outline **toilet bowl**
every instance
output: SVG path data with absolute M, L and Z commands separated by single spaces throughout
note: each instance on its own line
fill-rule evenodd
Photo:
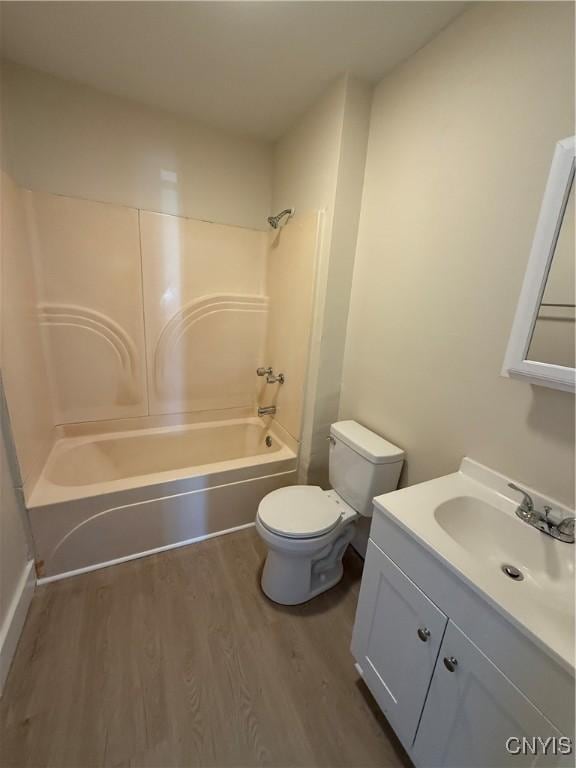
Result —
M 353 539 L 358 514 L 334 491 L 325 491 L 315 486 L 293 486 L 272 491 L 260 503 L 256 520 L 256 529 L 268 547 L 268 553 L 264 567 L 261 583 L 264 593 L 275 602 L 288 605 L 298 604 L 309 600 L 337 583 L 343 575 L 342 557 L 348 544 Z
M 330 432 L 330 480 L 334 490 L 326 491 L 316 486 L 291 486 L 273 491 L 260 502 L 256 519 L 256 530 L 269 549 L 261 578 L 262 591 L 274 602 L 289 605 L 299 604 L 307 601 L 338 583 L 343 575 L 342 557 L 355 532 L 355 522 L 362 516 L 371 517 L 373 497 L 396 488 L 403 461 L 403 451 L 369 430 L 353 421 L 333 423 Z

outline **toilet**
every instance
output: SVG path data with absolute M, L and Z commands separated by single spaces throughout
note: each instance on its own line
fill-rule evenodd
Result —
M 343 575 L 342 557 L 355 532 L 358 518 L 372 516 L 372 501 L 374 497 L 396 489 L 404 459 L 404 451 L 353 420 L 334 423 L 330 429 L 329 479 L 333 489 L 325 492 L 318 486 L 290 486 L 273 491 L 264 497 L 259 504 L 255 527 L 268 548 L 261 581 L 262 590 L 274 602 L 287 605 L 299 604 L 307 601 L 335 585 Z

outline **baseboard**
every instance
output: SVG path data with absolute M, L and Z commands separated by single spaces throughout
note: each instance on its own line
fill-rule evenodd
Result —
M 81 568 L 41 578 L 37 582 L 39 586 L 56 581 L 87 573 L 94 571 L 167 551 L 203 541 L 216 537 L 254 527 L 255 522 L 245 524 L 166 545 L 111 560 L 98 563 Z
M 2 694 L 4 686 L 20 637 L 33 595 L 36 582 L 34 566 L 34 561 L 30 560 L 27 564 L 22 574 L 5 619 L 0 630 L 0 697 Z

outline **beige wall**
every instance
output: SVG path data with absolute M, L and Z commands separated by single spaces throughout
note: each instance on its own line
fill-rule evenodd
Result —
M 15 605 L 14 601 L 18 599 L 22 579 L 29 561 L 32 557 L 25 530 L 24 512 L 17 488 L 18 480 L 13 473 L 13 462 L 8 459 L 12 448 L 9 432 L 9 425 L 3 405 L 0 401 L 0 693 L 3 685 L 6 664 L 1 654 L 11 622 Z
M 268 143 L 224 132 L 163 111 L 151 108 L 14 64 L 5 62 L 2 69 L 2 117 L 4 125 L 4 158 L 15 180 L 25 188 L 229 224 L 265 229 L 270 202 L 271 148 Z
M 337 418 L 340 380 L 339 369 L 343 354 L 347 313 L 367 137 L 371 91 L 368 85 L 354 78 L 342 77 L 331 85 L 323 95 L 275 146 L 272 199 L 274 211 L 295 206 L 297 213 L 322 212 L 313 325 L 307 385 L 301 457 L 301 478 L 314 483 L 326 484 L 327 479 L 327 453 L 324 439 L 328 433 L 329 424 Z
M 309 475 L 311 480 L 327 487 L 328 481 L 328 459 L 327 442 L 330 426 L 338 417 L 341 389 L 347 324 L 364 178 L 372 93 L 372 86 L 353 78 L 348 78 L 343 110 L 330 249 L 330 259 L 327 274 L 321 331 L 322 339 L 318 361 L 318 375 L 316 385 L 316 400 L 314 418 L 311 424 Z
M 9 418 L 5 405 L 4 386 L 8 386 L 16 397 L 13 413 L 17 424 L 21 443 L 19 456 L 22 470 L 30 481 L 49 447 L 51 426 L 46 410 L 46 400 L 28 402 L 28 397 L 37 397 L 45 377 L 42 367 L 38 327 L 34 327 L 35 315 L 30 316 L 28 298 L 21 290 L 21 284 L 14 272 L 16 264 L 21 261 L 24 271 L 30 269 L 31 259 L 23 244 L 23 207 L 16 188 L 8 177 L 2 174 L 0 191 L 2 218 L 0 224 L 1 243 L 0 252 L 0 694 L 2 689 L 19 633 L 20 621 L 18 607 L 21 603 L 21 593 L 32 555 L 28 541 L 21 492 L 22 478 L 18 470 Z
M 467 455 L 571 504 L 574 491 L 574 396 L 499 376 L 555 142 L 574 133 L 574 7 L 568 3 L 485 3 L 476 5 L 379 85 L 374 98 L 360 230 L 347 341 L 341 409 L 341 417 L 357 419 L 403 447 L 407 453 L 406 485 L 456 470 L 462 456 Z
M 273 165 L 272 208 L 274 213 L 288 207 L 295 207 L 299 213 L 325 209 L 331 217 L 334 203 L 347 79 L 343 77 L 331 84 L 319 99 L 274 146 Z

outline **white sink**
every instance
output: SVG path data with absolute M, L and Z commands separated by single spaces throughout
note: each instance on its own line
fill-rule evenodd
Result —
M 464 459 L 459 472 L 375 498 L 376 507 L 415 537 L 430 551 L 463 577 L 477 591 L 559 660 L 574 668 L 574 561 L 575 545 L 558 541 L 527 524 L 514 514 L 521 497 L 508 487 L 509 479 L 468 459 Z M 548 503 L 559 517 L 570 515 L 572 511 L 528 488 L 539 510 Z M 505 573 L 503 566 L 511 566 L 519 571 L 519 579 Z
M 484 564 L 500 570 L 504 578 L 511 578 L 502 570 L 503 566 L 510 565 L 520 570 L 520 577 L 527 582 L 522 585 L 523 592 L 529 591 L 532 599 L 537 603 L 543 602 L 545 610 L 571 616 L 574 589 L 574 558 L 566 556 L 574 553 L 567 548 L 575 546 L 556 541 L 515 517 L 473 496 L 459 496 L 440 503 L 434 511 L 435 520 L 445 532 L 472 557 L 480 559 Z

